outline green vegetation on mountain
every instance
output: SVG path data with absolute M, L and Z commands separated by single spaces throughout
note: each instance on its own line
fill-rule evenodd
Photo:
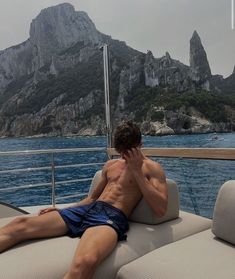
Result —
M 228 106 L 235 110 L 235 95 L 221 95 L 213 93 L 209 93 L 205 91 L 187 92 L 180 93 L 173 91 L 166 91 L 160 88 L 150 88 L 142 87 L 137 89 L 129 95 L 127 101 L 128 105 L 127 109 L 135 113 L 135 120 L 139 122 L 145 119 L 148 112 L 151 116 L 151 121 L 159 121 L 161 122 L 164 116 L 163 112 L 160 110 L 177 111 L 183 107 L 187 109 L 188 108 L 193 107 L 199 111 L 204 117 L 208 119 L 212 122 L 230 122 L 228 112 L 225 107 Z

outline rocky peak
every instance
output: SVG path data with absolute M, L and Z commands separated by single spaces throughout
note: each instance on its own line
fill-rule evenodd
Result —
M 231 74 L 235 74 L 235 67 L 234 65 L 233 73 Z
M 85 12 L 79 11 L 77 12 L 71 4 L 66 3 L 51 7 L 42 10 L 38 16 L 32 21 L 30 28 L 30 40 L 35 47 L 39 62 L 39 67 L 43 66 L 46 63 L 50 60 L 52 54 L 70 46 L 79 41 L 84 42 L 84 44 L 91 44 L 93 45 L 99 43 L 101 39 L 101 34 L 97 30 L 94 24 Z
M 202 44 L 201 41 L 201 39 L 197 31 L 195 30 L 194 30 L 191 40 L 194 40 L 200 43 L 201 44 Z
M 171 57 L 168 51 L 167 53 L 166 51 L 165 55 L 166 59 L 171 60 Z
M 156 60 L 153 55 L 151 51 L 148 51 L 145 58 L 144 67 L 145 85 L 147 86 L 154 87 L 159 85 L 159 80 L 157 75 L 157 71 L 158 67 Z
M 152 52 L 149 50 L 148 50 L 146 55 L 145 58 L 145 64 L 148 64 L 154 62 L 155 59 Z
M 159 59 L 159 65 L 160 69 L 164 69 L 168 68 L 172 66 L 173 61 L 168 51 L 167 53 L 166 51 L 165 56 L 163 56 L 163 57 Z
M 194 31 L 193 35 L 190 41 L 190 58 L 191 76 L 194 81 L 199 81 L 206 82 L 211 76 L 211 72 L 207 57 L 207 55 L 203 46 L 200 38 L 197 32 L 198 31 Z

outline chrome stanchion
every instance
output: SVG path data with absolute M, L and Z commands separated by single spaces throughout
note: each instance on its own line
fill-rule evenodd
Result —
M 51 154 L 51 163 L 52 175 L 52 179 L 51 183 L 52 187 L 52 206 L 55 207 L 56 203 L 55 194 L 56 196 L 55 189 L 55 167 L 54 158 L 54 154 Z
M 109 55 L 108 46 L 109 45 L 105 44 L 100 48 L 103 50 L 103 54 L 104 72 L 104 82 L 105 100 L 105 105 L 106 123 L 107 143 L 107 147 L 111 147 L 112 145 L 112 131 L 110 115 L 110 97 L 109 99 L 110 91 L 110 83 L 109 76 L 110 78 L 109 67 Z

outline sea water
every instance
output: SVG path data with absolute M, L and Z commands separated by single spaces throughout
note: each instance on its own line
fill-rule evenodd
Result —
M 235 179 L 235 161 L 202 160 L 190 159 L 176 159 L 152 158 L 162 165 L 166 173 L 167 178 L 174 179 L 179 187 L 181 209 L 190 212 L 196 213 L 211 218 L 216 197 L 219 189 L 224 182 L 231 179 Z M 51 204 L 51 186 L 44 186 L 14 190 L 10 190 L 1 191 L 1 189 L 6 189 L 17 186 L 32 185 L 44 183 L 51 183 L 52 178 L 50 169 L 48 170 L 4 173 L 0 173 L 0 200 L 16 206 L 31 206 L 41 204 Z M 27 150 L 71 148 L 94 147 L 106 147 L 106 137 L 63 137 L 49 138 L 43 137 L 41 138 L 16 138 L 0 139 L 0 151 L 16 151 Z M 221 134 L 178 135 L 158 137 L 143 137 L 143 142 L 145 147 L 165 147 L 171 148 L 175 147 L 182 148 L 190 147 L 213 148 L 228 148 L 235 147 L 235 133 Z M 56 183 L 56 194 L 58 203 L 69 203 L 78 201 L 80 198 L 61 198 L 79 193 L 87 193 L 89 188 L 90 182 L 77 182 L 60 185 L 59 181 L 72 180 L 83 178 L 92 177 L 101 166 L 85 166 L 80 168 L 76 167 L 72 168 L 62 168 L 56 169 L 55 175 Z M 0 156 L 0 170 L 10 170 L 27 168 L 46 167 L 51 167 L 51 155 L 45 154 L 39 155 L 9 156 Z M 55 154 L 54 157 L 56 167 L 65 165 L 89 163 L 99 163 L 104 162 L 108 159 L 105 152 L 93 152 L 83 153 L 71 153 Z

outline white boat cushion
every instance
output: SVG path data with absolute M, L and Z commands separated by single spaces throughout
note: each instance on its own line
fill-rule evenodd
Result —
M 176 184 L 173 180 L 167 179 L 168 193 L 168 203 L 167 210 L 166 214 L 162 217 L 161 218 L 157 217 L 153 211 L 149 206 L 146 201 L 142 198 L 132 213 L 132 214 L 129 218 L 130 221 L 147 224 L 158 224 L 174 219 L 178 218 L 179 214 L 179 198 L 178 189 Z M 90 194 L 93 188 L 96 186 L 100 179 L 101 175 L 101 171 L 98 171 L 95 175 L 92 181 L 91 186 L 89 193 Z
M 213 233 L 218 237 L 233 244 L 235 244 L 235 180 L 231 180 L 223 184 L 218 194 L 214 210 L 212 230 Z
M 11 205 L 1 202 L 0 203 L 0 218 L 4 218 L 16 216 L 27 214 L 27 212 Z
M 149 224 L 159 224 L 179 217 L 179 200 L 178 189 L 176 184 L 173 180 L 167 179 L 168 193 L 168 201 L 167 210 L 166 214 L 162 217 L 160 218 L 156 216 L 156 215 L 147 203 L 143 198 L 141 200 L 132 213 L 132 214 L 129 219 L 134 222 Z
M 186 238 L 160 248 L 122 267 L 118 273 L 116 279 L 195 279 L 235 279 L 235 267 L 234 263 L 235 255 L 235 250 L 233 246 L 214 237 L 210 229 Z
M 127 241 L 121 241 L 110 255 L 101 263 L 92 279 L 114 279 L 120 267 L 138 258 L 155 249 L 188 236 L 207 229 L 211 227 L 211 221 L 205 218 L 181 211 L 179 217 L 174 220 L 157 225 L 149 225 L 130 222 L 130 229 L 127 234 Z M 27 242 L 8 250 L 0 255 L 0 279 L 17 279 L 21 278 L 28 279 L 61 279 L 70 266 L 77 246 L 79 242 L 79 238 L 71 238 L 66 236 Z M 2 218 L 0 221 L 0 227 L 8 223 L 13 218 Z

